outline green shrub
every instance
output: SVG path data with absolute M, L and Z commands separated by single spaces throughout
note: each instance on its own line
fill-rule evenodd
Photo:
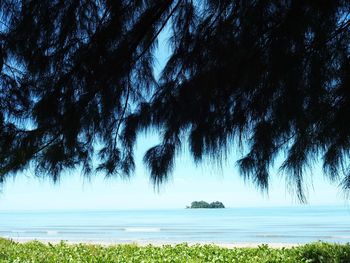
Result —
M 299 262 L 315 263 L 350 262 L 350 244 L 341 245 L 318 242 L 296 247 L 277 249 L 268 247 L 268 245 L 262 245 L 257 248 L 235 248 L 233 249 L 223 248 L 213 245 L 198 245 L 190 246 L 185 243 L 172 246 L 166 245 L 159 247 L 150 245 L 142 247 L 134 244 L 105 246 L 100 245 L 80 244 L 70 245 L 64 242 L 57 244 L 46 244 L 36 241 L 25 243 L 19 243 L 4 239 L 0 239 L 0 262 L 45 262 L 49 263 L 64 262 L 72 262 L 76 263 L 83 262 L 156 262 L 193 262 L 233 262 L 246 263 L 250 262 L 254 263 L 263 262 L 267 263 L 280 262 L 292 263 Z

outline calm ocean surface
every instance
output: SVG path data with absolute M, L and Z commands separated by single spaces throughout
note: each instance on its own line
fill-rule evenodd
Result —
M 39 211 L 17 212 L 0 212 L 0 236 L 17 240 L 29 240 L 33 239 L 49 241 L 65 240 L 79 242 L 116 242 L 120 243 L 133 242 L 147 243 L 151 242 L 174 243 L 181 242 L 252 243 L 302 243 L 319 240 L 344 243 L 350 242 L 350 207 L 333 207 L 329 206 L 319 207 L 304 206 L 306 207 L 251 208 L 209 209 L 139 210 L 89 211 Z

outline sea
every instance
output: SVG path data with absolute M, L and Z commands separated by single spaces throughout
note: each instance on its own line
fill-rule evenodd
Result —
M 195 243 L 215 243 L 224 244 L 247 243 L 272 243 L 301 244 L 316 241 L 343 243 L 350 242 L 350 208 L 346 206 L 300 206 L 296 207 L 278 207 L 207 209 L 168 209 L 146 210 L 104 210 L 14 211 L 0 211 L 0 236 L 18 241 L 36 240 L 49 242 L 63 240 L 71 242 L 120 243 L 178 243 L 182 242 Z

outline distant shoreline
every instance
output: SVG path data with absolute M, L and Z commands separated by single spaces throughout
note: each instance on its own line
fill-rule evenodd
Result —
M 198 245 L 202 246 L 207 245 L 213 245 L 217 246 L 221 248 L 256 248 L 263 245 L 268 245 L 268 247 L 281 249 L 282 248 L 290 248 L 305 245 L 302 243 L 257 243 L 249 242 L 227 243 L 203 242 L 188 242 L 184 241 L 178 242 L 165 242 L 161 241 L 145 242 L 124 242 L 102 241 L 85 240 L 77 241 L 72 241 L 55 239 L 51 240 L 45 239 L 25 239 L 19 238 L 21 239 L 7 239 L 19 243 L 27 243 L 31 242 L 36 241 L 46 244 L 50 243 L 53 244 L 58 244 L 62 242 L 73 245 L 77 244 L 98 245 L 107 246 L 124 245 L 128 245 L 132 244 L 143 247 L 150 245 L 160 247 L 165 245 L 169 245 L 173 246 L 186 243 L 190 246 L 194 246 Z

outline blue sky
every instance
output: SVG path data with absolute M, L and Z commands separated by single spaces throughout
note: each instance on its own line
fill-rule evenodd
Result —
M 245 183 L 239 175 L 235 162 L 240 156 L 235 153 L 231 154 L 225 164 L 221 167 L 217 167 L 204 162 L 201 166 L 195 166 L 186 152 L 177 158 L 176 165 L 171 179 L 157 191 L 150 182 L 147 171 L 142 163 L 143 154 L 149 148 L 157 143 L 157 138 L 154 134 L 146 137 L 142 135 L 138 140 L 136 154 L 136 171 L 134 176 L 129 179 L 115 178 L 106 179 L 101 176 L 94 177 L 89 180 L 81 176 L 79 171 L 70 171 L 65 173 L 59 183 L 55 185 L 50 181 L 33 177 L 32 171 L 27 171 L 6 182 L 3 186 L 0 196 L 0 210 L 31 210 L 54 209 L 141 209 L 164 208 L 183 208 L 194 200 L 221 201 L 228 207 L 261 206 L 283 206 L 300 205 L 295 197 L 286 187 L 283 175 L 277 173 L 273 173 L 269 194 L 262 194 L 249 182 Z M 309 205 L 345 205 L 346 201 L 341 191 L 336 184 L 331 184 L 323 178 L 320 167 L 316 166 L 313 172 L 313 181 L 309 185 L 308 197 Z M 156 72 L 161 70 L 169 54 L 166 43 L 166 37 L 164 33 L 161 37 L 157 54 L 158 62 L 156 66 Z

